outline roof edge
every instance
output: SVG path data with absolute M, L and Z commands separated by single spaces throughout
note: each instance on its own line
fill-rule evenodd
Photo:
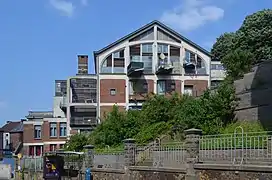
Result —
M 197 49 L 203 53 L 211 57 L 211 53 L 209 51 L 197 44 L 187 38 L 183 36 L 179 33 L 163 23 L 157 20 L 153 20 L 153 21 L 147 24 L 132 32 L 124 36 L 118 40 L 110 44 L 99 50 L 93 51 L 94 62 L 95 68 L 95 72 L 97 75 L 96 68 L 96 59 L 97 55 L 98 55 L 113 47 L 126 40 L 132 36 L 146 29 L 151 26 L 155 25 L 159 25 L 160 26 L 166 30 L 173 34 L 179 38 L 183 41 L 189 44 Z

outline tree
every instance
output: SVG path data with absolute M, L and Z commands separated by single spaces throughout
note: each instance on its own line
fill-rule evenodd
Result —
M 106 116 L 106 118 L 103 123 L 96 128 L 94 132 L 91 133 L 90 140 L 93 144 L 99 146 L 97 147 L 111 146 L 115 146 L 119 144 L 125 137 L 126 132 L 124 129 L 124 122 L 126 119 L 125 114 L 119 111 L 118 106 L 113 106 L 113 108 L 111 112 Z
M 261 60 L 267 60 L 272 58 L 272 40 L 271 42 L 272 36 L 272 9 L 264 9 L 246 17 L 242 25 L 238 31 L 235 33 L 237 34 L 236 41 L 237 41 L 236 48 L 240 47 L 241 49 L 246 50 L 254 54 L 256 61 L 253 63 L 256 63 Z
M 88 145 L 88 138 L 86 134 L 75 134 L 74 136 L 73 134 L 67 142 L 66 145 L 66 149 L 72 151 L 76 151 L 78 152 L 83 151 L 85 145 Z
M 236 79 L 243 76 L 243 74 L 249 72 L 254 61 L 254 57 L 252 53 L 248 51 L 244 50 L 244 51 L 240 49 L 237 49 L 230 52 L 226 55 L 223 58 L 221 62 L 223 63 L 226 69 L 228 75 L 234 79 Z
M 212 58 L 217 60 L 221 60 L 222 59 L 230 52 L 234 49 L 234 41 L 235 43 L 236 34 L 234 33 L 225 33 L 218 38 L 217 39 L 211 50 Z
M 225 33 L 218 38 L 211 51 L 212 56 L 216 59 L 221 60 L 224 66 L 227 70 L 230 76 L 234 75 L 233 76 L 234 79 L 242 75 L 249 70 L 247 69 L 262 60 L 268 60 L 272 58 L 272 9 L 264 9 L 266 10 L 259 11 L 253 14 L 246 17 L 243 23 L 239 29 L 235 32 L 229 33 Z

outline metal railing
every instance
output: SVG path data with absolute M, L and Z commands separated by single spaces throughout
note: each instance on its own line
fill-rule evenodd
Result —
M 101 153 L 96 153 L 94 156 L 94 167 L 97 168 L 104 168 L 119 169 L 123 169 L 124 167 L 124 162 L 125 164 L 124 157 L 125 159 L 124 152 L 122 151 L 118 152 L 114 152 L 110 153 L 111 152 Z
M 144 147 L 137 147 L 136 153 L 136 165 L 144 166 L 161 167 L 167 167 L 178 168 L 184 165 L 185 163 L 185 154 L 184 143 L 182 142 L 173 142 L 169 143 L 154 143 L 153 146 L 149 146 L 148 148 Z
M 43 169 L 43 157 L 25 157 L 22 159 L 21 160 L 20 164 L 21 168 L 23 168 L 24 170 L 31 171 L 42 171 Z
M 244 133 L 241 127 L 241 132 L 237 132 L 237 131 L 233 134 L 209 135 L 204 136 L 200 137 L 200 161 L 205 162 L 215 162 L 239 164 L 270 164 L 272 161 L 272 137 L 271 132 L 250 132 Z
M 73 125 L 97 125 L 98 122 L 96 117 L 71 117 L 70 124 Z

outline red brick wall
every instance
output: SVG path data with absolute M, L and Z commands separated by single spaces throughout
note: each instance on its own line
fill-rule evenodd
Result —
M 175 84 L 175 90 L 171 92 L 167 92 L 166 95 L 166 97 L 170 97 L 168 98 L 172 97 L 172 96 L 175 92 L 179 94 L 181 94 L 181 80 L 173 80 Z M 171 80 L 170 80 L 169 81 L 173 81 Z M 167 82 L 169 83 L 171 82 Z
M 71 129 L 70 134 L 72 134 L 73 135 L 78 133 L 77 129 Z
M 138 93 L 133 95 L 129 95 L 129 99 L 139 100 L 143 100 L 147 98 L 145 97 L 150 93 L 154 93 L 154 81 L 152 80 L 146 79 L 148 80 L 143 81 L 143 84 L 145 81 L 148 85 L 148 93 Z
M 35 139 L 34 136 L 34 124 L 24 124 L 24 135 L 23 137 L 24 143 L 41 143 L 45 141 L 53 141 L 51 142 L 58 141 L 65 141 L 66 139 L 66 137 L 60 137 L 59 134 L 59 122 L 57 122 L 57 136 L 55 137 L 50 137 L 50 122 L 46 121 L 44 121 L 41 127 L 41 139 Z
M 10 139 L 13 146 L 13 148 L 12 146 L 13 150 L 15 150 L 19 144 L 23 142 L 23 133 L 17 132 L 19 133 L 10 133 Z
M 125 103 L 126 91 L 126 80 L 124 79 L 104 79 L 100 80 L 100 102 L 103 103 Z M 115 95 L 111 95 L 110 93 L 110 89 L 116 89 L 116 93 Z
M 188 85 L 192 85 L 193 87 L 194 92 L 194 96 L 198 96 L 202 95 L 204 91 L 208 88 L 208 81 L 206 80 L 185 80 L 184 82 L 184 86 Z
M 100 109 L 100 116 L 101 120 L 105 119 L 105 115 L 108 113 L 112 111 L 113 106 L 101 106 Z M 124 106 L 118 106 L 118 109 L 123 112 L 126 110 Z

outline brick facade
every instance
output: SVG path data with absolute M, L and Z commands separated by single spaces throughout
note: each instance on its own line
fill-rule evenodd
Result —
M 127 101 L 125 100 L 126 94 L 126 80 L 124 79 L 103 79 L 101 80 L 100 81 L 100 103 L 124 103 Z M 111 95 L 111 89 L 115 90 L 116 95 Z
M 34 136 L 34 124 L 24 124 L 24 139 L 23 137 L 24 143 L 41 143 L 46 141 L 46 142 L 50 141 L 54 142 L 55 141 L 64 141 L 68 138 L 64 137 L 60 137 L 60 132 L 59 134 L 60 129 L 59 122 L 57 122 L 57 130 L 56 128 L 57 133 L 55 137 L 50 137 L 50 122 L 46 121 L 45 120 L 41 126 L 41 135 L 42 133 L 41 139 L 35 139 Z
M 154 91 L 154 81 L 149 79 L 145 79 L 143 80 L 139 80 L 137 81 L 141 81 L 142 84 L 147 83 L 147 86 L 148 88 L 146 92 L 137 92 L 133 94 L 131 94 L 129 95 L 129 99 L 138 100 L 145 100 L 147 95 L 150 93 L 153 93 Z
M 10 133 L 10 142 L 11 142 L 13 147 L 12 147 L 14 151 L 18 146 L 19 144 L 23 142 L 23 132 L 12 132 L 14 133 Z
M 208 88 L 208 81 L 206 80 L 185 80 L 184 82 L 184 86 L 193 86 L 193 94 L 194 96 L 198 96 L 202 95 L 204 91 Z
M 102 120 L 105 119 L 105 115 L 110 112 L 112 111 L 113 106 L 101 106 L 100 109 L 100 117 Z M 123 106 L 118 106 L 118 109 L 122 112 L 123 112 L 127 109 Z
M 62 148 L 60 147 L 60 143 L 63 144 L 63 142 L 67 140 L 67 137 L 60 137 L 60 123 L 62 122 L 53 122 L 56 123 L 56 136 L 52 137 L 50 137 L 50 122 L 45 120 L 44 120 L 42 124 L 41 125 L 41 137 L 40 139 L 36 139 L 34 136 L 35 132 L 34 134 L 35 121 L 33 121 L 33 124 L 29 124 L 30 121 L 28 121 L 27 125 L 25 122 L 24 127 L 24 129 L 23 142 L 28 144 L 29 145 L 25 145 L 24 143 L 23 152 L 25 155 L 29 155 L 29 151 L 30 146 L 41 146 L 42 148 L 42 152 L 49 152 L 50 150 L 50 145 L 56 145 L 56 149 Z

